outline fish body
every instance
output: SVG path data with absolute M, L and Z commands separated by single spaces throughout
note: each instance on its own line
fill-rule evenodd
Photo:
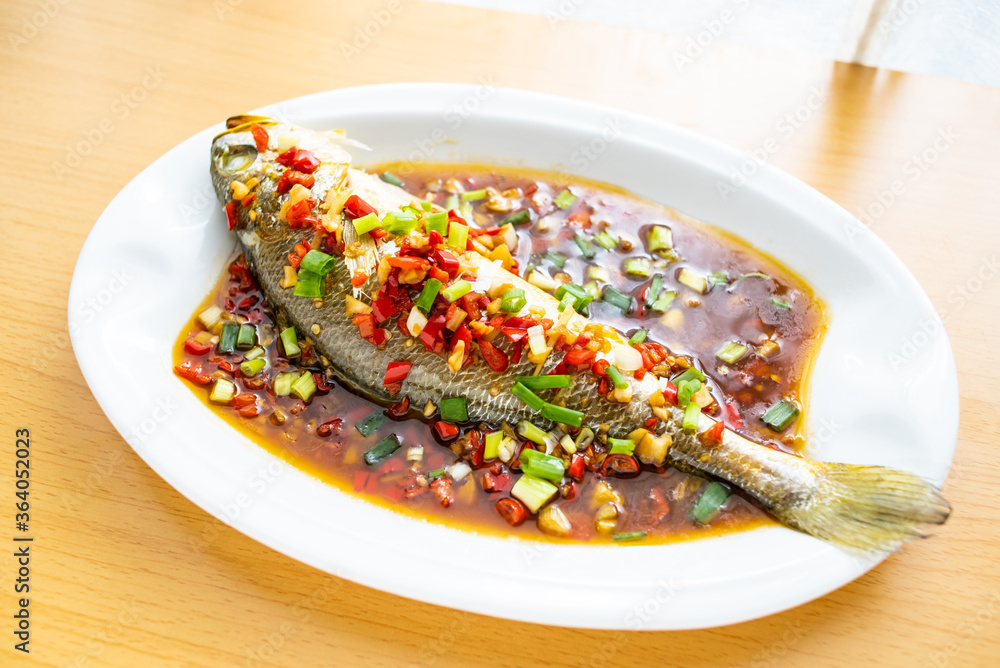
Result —
M 348 196 L 357 195 L 381 214 L 419 203 L 409 193 L 351 165 L 351 157 L 330 134 L 310 132 L 260 117 L 234 117 L 212 144 L 211 175 L 219 201 L 229 205 L 240 185 L 256 182 L 250 206 L 233 207 L 233 223 L 241 249 L 277 316 L 314 340 L 322 361 L 345 386 L 384 405 L 394 398 L 382 381 L 389 362 L 411 363 L 404 390 L 415 409 L 451 396 L 466 397 L 470 421 L 495 425 L 528 420 L 544 428 L 555 427 L 509 391 L 518 377 L 549 373 L 560 361 L 560 356 L 552 353 L 538 366 L 525 357 L 498 374 L 480 362 L 452 370 L 446 356 L 426 351 L 424 346 L 391 327 L 389 340 L 377 347 L 361 337 L 347 310 L 351 298 L 368 304 L 379 287 L 378 270 L 382 258 L 399 250 L 393 241 L 376 242 L 367 234 L 359 235 L 342 211 Z M 556 399 L 566 407 L 584 412 L 588 426 L 607 425 L 608 435 L 623 438 L 656 416 L 656 431 L 648 435 L 645 464 L 670 465 L 729 483 L 760 500 L 782 523 L 851 550 L 866 551 L 893 549 L 906 539 L 921 534 L 921 525 L 943 523 L 951 510 L 935 488 L 913 474 L 888 468 L 817 462 L 764 447 L 726 429 L 719 441 L 708 442 L 703 436 L 716 422 L 702 413 L 695 431 L 682 428 L 684 410 L 658 401 L 662 384 L 650 373 L 641 381 L 630 380 L 631 399 L 613 402 L 598 394 L 596 377 L 579 373 L 570 387 L 559 390 Z M 289 256 L 304 236 L 302 229 L 291 229 L 282 218 L 290 194 L 277 187 L 287 167 L 275 161 L 291 146 L 311 151 L 319 159 L 309 191 L 321 231 L 336 237 L 345 251 L 327 278 L 323 300 L 296 297 L 282 282 Z M 528 306 L 538 316 L 561 322 L 568 330 L 581 331 L 592 323 L 578 314 L 562 315 L 554 297 L 473 252 L 454 251 L 470 274 L 486 272 L 493 280 L 524 290 Z M 267 147 L 258 145 L 251 122 L 268 130 Z M 619 331 L 604 332 L 614 346 L 627 343 Z M 370 277 L 363 285 L 354 285 L 351 278 L 361 272 Z M 496 346 L 510 351 L 510 343 L 497 336 Z

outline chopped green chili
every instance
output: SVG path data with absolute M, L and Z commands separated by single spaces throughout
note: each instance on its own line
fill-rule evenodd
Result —
M 368 466 L 373 466 L 380 463 L 392 455 L 395 451 L 399 449 L 401 444 L 398 438 L 395 434 L 391 434 L 380 441 L 363 455 L 363 459 Z
M 541 410 L 545 403 L 542 399 L 529 389 L 519 382 L 515 382 L 510 391 L 512 394 L 520 399 L 531 408 L 536 411 Z
M 798 417 L 800 412 L 798 407 L 792 402 L 786 399 L 783 399 L 770 407 L 761 417 L 761 420 L 771 429 L 777 432 L 781 432 L 786 428 Z
M 236 345 L 238 349 L 250 349 L 256 345 L 257 335 L 255 326 L 251 324 L 241 324 L 238 332 Z
M 452 397 L 448 398 L 443 398 L 440 402 L 439 407 L 441 419 L 450 422 L 463 422 L 468 421 L 467 401 L 465 397 Z
M 506 217 L 500 221 L 499 226 L 509 225 L 518 226 L 530 223 L 530 212 L 526 209 L 522 209 Z
M 386 171 L 379 175 L 382 180 L 398 187 L 403 187 L 404 183 L 401 179 L 390 172 Z
M 218 345 L 218 351 L 225 353 L 233 353 L 236 349 L 238 334 L 240 328 L 239 324 L 232 322 L 225 322 L 222 331 Z
M 357 431 L 364 437 L 371 435 L 388 419 L 382 410 L 375 410 L 360 422 L 356 426 Z
M 689 517 L 701 524 L 706 524 L 716 513 L 730 495 L 729 490 L 719 482 L 714 481 L 709 483 L 696 502 L 689 513 Z

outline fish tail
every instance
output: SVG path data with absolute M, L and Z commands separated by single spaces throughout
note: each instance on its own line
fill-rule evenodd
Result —
M 906 539 L 926 536 L 922 526 L 944 524 L 950 513 L 950 506 L 935 487 L 912 473 L 884 467 L 813 462 L 816 484 L 808 498 L 782 509 L 772 509 L 782 521 L 813 536 L 859 552 L 894 550 Z

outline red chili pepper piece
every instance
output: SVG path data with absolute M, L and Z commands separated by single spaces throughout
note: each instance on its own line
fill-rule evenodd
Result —
M 405 419 L 409 411 L 410 403 L 408 396 L 404 396 L 400 401 L 390 406 L 386 412 L 389 417 L 393 419 L 400 420 Z
M 501 326 L 501 332 L 509 338 L 512 342 L 517 343 L 521 341 L 528 334 L 526 329 L 511 328 L 513 327 Z
M 596 352 L 585 348 L 583 349 L 574 349 L 567 352 L 563 359 L 564 363 L 569 366 L 574 366 L 588 364 L 592 364 L 596 357 Z
M 523 345 L 523 341 L 519 341 L 514 344 L 511 354 L 511 362 L 516 364 L 520 363 L 522 354 Z
M 612 476 L 623 478 L 629 478 L 637 476 L 640 472 L 640 468 L 636 459 L 629 455 L 619 453 L 608 455 L 605 459 L 601 467 L 601 473 L 606 477 Z
M 469 292 L 461 298 L 464 310 L 468 313 L 469 321 L 477 321 L 481 319 L 482 315 L 479 304 L 481 296 L 478 292 Z
M 325 375 L 315 372 L 312 374 L 316 388 L 316 392 L 319 394 L 328 394 L 333 387 L 327 382 Z
M 387 367 L 383 382 L 384 385 L 400 382 L 407 378 L 413 363 L 405 362 L 390 362 Z
M 431 265 L 427 260 L 421 257 L 409 256 L 404 257 L 394 256 L 387 257 L 387 263 L 392 267 L 396 267 L 403 271 L 410 270 L 428 270 Z
M 387 340 L 384 329 L 376 327 L 372 335 L 371 340 L 372 344 L 378 346 L 384 344 Z M 399 392 L 399 387 L 397 386 L 394 388 L 390 388 L 390 394 L 394 395 Z
M 227 225 L 229 230 L 234 230 L 237 224 L 236 202 L 232 200 L 225 205 L 225 212 L 227 219 Z
M 289 227 L 293 229 L 313 224 L 316 219 L 311 216 L 312 210 L 316 203 L 315 199 L 303 199 L 290 206 L 285 213 L 285 217 Z
M 198 342 L 193 339 L 187 339 L 184 344 L 185 351 L 194 355 L 203 355 L 207 353 L 211 350 L 211 344 L 203 344 Z
M 466 354 L 470 353 L 471 342 L 472 338 L 470 330 L 464 324 L 459 326 L 459 327 L 452 336 L 449 345 L 449 350 L 454 351 L 460 341 L 463 342 Z
M 245 207 L 249 207 L 256 197 L 255 193 L 251 193 L 240 200 L 240 205 L 245 208 Z
M 293 166 L 294 169 L 307 174 L 313 173 L 320 164 L 320 160 L 310 151 L 306 150 L 298 150 L 295 155 Z
M 290 167 L 294 164 L 297 148 L 294 146 L 279 154 L 275 159 L 276 162 L 286 167 Z
M 369 277 L 367 273 L 363 272 L 359 272 L 351 277 L 351 282 L 353 287 L 360 287 L 368 281 Z
M 360 336 L 366 339 L 372 337 L 376 328 L 374 316 L 371 314 L 357 314 L 353 316 L 352 323 L 358 327 Z
M 479 339 L 478 344 L 483 358 L 493 371 L 497 373 L 502 373 L 509 367 L 509 361 L 507 355 L 501 350 L 497 348 L 484 339 Z
M 473 448 L 471 459 L 472 466 L 476 468 L 482 466 L 484 458 L 485 440 L 479 430 L 472 430 L 470 437 L 470 443 Z
M 607 360 L 601 359 L 603 360 L 598 360 L 593 364 L 592 369 L 593 373 L 599 376 L 606 376 L 607 374 L 606 368 L 610 365 Z
M 365 489 L 369 476 L 369 472 L 360 470 L 355 472 L 353 490 L 356 492 L 360 492 Z
M 339 431 L 342 425 L 343 420 L 338 417 L 334 417 L 320 424 L 317 428 L 316 434 L 323 438 L 331 435 L 335 431 Z
M 584 457 L 578 454 L 572 454 L 571 461 L 568 471 L 568 475 L 576 480 L 581 481 L 585 473 L 585 461 Z
M 744 428 L 744 423 L 741 418 L 737 406 L 731 402 L 727 401 L 724 406 L 726 417 L 726 421 L 731 425 L 733 429 L 738 430 Z
M 519 526 L 527 519 L 528 515 L 527 508 L 519 500 L 509 497 L 498 500 L 495 506 L 498 512 L 509 525 L 513 526 Z
M 260 408 L 256 405 L 252 405 L 243 408 L 237 409 L 237 412 L 241 417 L 248 418 L 256 417 L 260 412 Z
M 196 365 L 190 360 L 182 363 L 174 368 L 176 374 L 198 385 L 204 385 L 210 383 L 212 379 L 211 375 L 203 371 L 201 365 Z
M 447 441 L 456 438 L 459 433 L 459 428 L 453 423 L 442 421 L 438 421 L 434 423 L 434 428 L 438 435 L 442 440 Z
M 676 385 L 672 382 L 668 381 L 665 388 L 663 392 L 664 396 L 669 403 L 676 405 L 677 403 L 677 395 L 678 389 Z
M 721 420 L 716 422 L 713 426 L 704 432 L 701 439 L 703 444 L 710 447 L 721 443 L 724 434 L 725 426 L 724 422 Z
M 659 419 L 655 417 L 650 417 L 645 423 L 644 425 L 646 429 L 651 429 L 655 426 Z
M 387 296 L 376 299 L 372 304 L 374 319 L 380 324 L 398 313 L 394 300 Z
M 269 141 L 269 136 L 266 130 L 257 123 L 251 123 L 250 130 L 255 142 L 258 152 L 262 152 L 267 149 Z
M 430 486 L 431 490 L 443 507 L 447 508 L 454 502 L 455 496 L 451 480 L 444 477 L 439 477 L 432 482 Z
M 352 195 L 345 201 L 344 210 L 351 218 L 359 218 L 372 213 L 377 214 L 377 210 L 371 205 L 361 198 L 356 195 Z
M 459 263 L 457 258 L 449 251 L 441 249 L 437 249 L 430 256 L 431 261 L 438 266 L 452 277 L 456 275 L 459 269 Z M 432 232 L 434 235 L 436 232 Z

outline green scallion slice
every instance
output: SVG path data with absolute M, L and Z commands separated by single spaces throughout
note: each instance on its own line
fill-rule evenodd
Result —
M 302 259 L 300 265 L 300 270 L 306 270 L 324 276 L 330 272 L 336 263 L 336 258 L 320 251 L 314 250 L 310 250 Z
M 664 291 L 650 307 L 653 311 L 663 312 L 667 310 L 676 297 L 676 291 Z
M 654 274 L 646 294 L 645 305 L 648 308 L 652 308 L 658 297 L 662 287 L 663 278 L 662 274 Z
M 545 403 L 541 410 L 542 416 L 555 422 L 573 427 L 581 427 L 584 416 L 583 412 L 559 406 L 549 403 Z
M 452 194 L 447 196 L 445 206 L 444 208 L 449 211 L 453 210 L 457 211 L 459 208 L 459 200 L 458 195 Z
M 671 379 L 671 380 L 676 386 L 679 382 L 694 379 L 696 379 L 704 383 L 706 379 L 703 373 L 694 366 L 688 368 Z
M 486 198 L 487 194 L 487 189 L 479 189 L 477 190 L 469 191 L 461 194 L 461 199 L 464 201 L 475 201 L 480 200 Z
M 228 321 L 224 323 L 218 346 L 219 352 L 226 353 L 233 353 L 236 349 L 238 334 L 240 327 L 237 323 Z
M 770 301 L 772 305 L 785 310 L 789 310 L 792 308 L 790 303 L 775 297 L 772 297 Z
M 219 378 L 215 380 L 209 396 L 209 400 L 216 403 L 225 404 L 229 403 L 236 393 L 236 385 L 230 381 L 223 378 Z
M 591 259 L 596 256 L 596 252 L 588 240 L 579 234 L 575 234 L 574 240 L 581 252 L 582 256 L 586 259 Z
M 730 285 L 728 289 L 731 293 L 734 290 L 738 283 L 748 278 L 760 278 L 768 280 L 774 280 L 769 275 L 759 272 L 753 272 L 744 274 L 735 279 Z
M 557 267 L 557 268 L 562 269 L 567 261 L 566 257 L 554 251 L 550 251 L 545 254 L 545 259 Z
M 648 258 L 642 257 L 631 257 L 625 259 L 623 265 L 623 270 L 625 274 L 630 276 L 644 279 L 650 277 L 652 270 L 652 263 Z
M 611 365 L 606 368 L 607 375 L 612 381 L 615 388 L 620 390 L 628 387 L 628 383 L 624 378 L 619 370 L 615 366 Z
M 484 460 L 489 460 L 496 459 L 499 455 L 499 446 L 505 436 L 502 431 L 493 431 L 495 432 L 490 432 L 485 435 L 484 454 Z
M 517 433 L 528 440 L 540 445 L 545 445 L 548 435 L 547 433 L 527 420 L 521 420 L 517 426 Z
M 717 358 L 729 364 L 734 364 L 744 357 L 748 351 L 748 347 L 738 342 L 730 341 L 720 348 L 715 354 Z
M 284 372 L 276 375 L 274 379 L 272 387 L 273 391 L 276 396 L 287 396 L 291 394 L 291 388 L 292 382 L 296 374 L 289 372 Z
M 380 174 L 380 178 L 384 181 L 398 187 L 403 187 L 404 183 L 401 179 L 390 172 L 386 171 Z
M 645 341 L 648 334 L 648 330 L 643 329 L 639 329 L 630 337 L 629 342 L 630 345 L 634 346 Z
M 532 513 L 537 513 L 540 508 L 555 496 L 558 491 L 557 486 L 546 480 L 525 474 L 518 479 L 511 490 L 511 495 L 523 502 Z
M 255 376 L 265 368 L 267 364 L 267 360 L 263 358 L 254 358 L 256 359 L 246 360 L 240 364 L 240 370 L 243 376 L 251 378 Z
M 300 268 L 297 277 L 297 281 L 294 287 L 293 295 L 315 299 L 324 297 L 324 277 L 314 272 Z
M 707 282 L 709 286 L 725 285 L 728 281 L 728 273 L 721 271 L 708 273 Z
M 571 283 L 561 284 L 556 290 L 555 298 L 561 301 L 568 295 L 572 295 L 573 299 L 572 304 L 574 310 L 580 313 L 592 302 L 594 297 L 581 286 Z
M 445 475 L 446 469 L 444 468 L 439 468 L 428 472 L 427 476 L 429 480 L 433 480 L 442 476 Z
M 634 301 L 632 297 L 608 285 L 602 289 L 601 299 L 607 303 L 620 309 L 623 315 L 628 316 L 632 310 Z
M 448 222 L 448 214 L 444 212 L 428 214 L 425 220 L 425 228 L 427 232 L 435 231 L 443 236 L 447 236 Z
M 550 481 L 559 484 L 565 473 L 565 467 L 562 459 L 548 455 L 543 452 L 526 448 L 522 452 L 519 458 L 522 470 L 525 474 Z
M 439 407 L 441 419 L 450 422 L 463 422 L 468 421 L 467 401 L 465 397 L 452 397 L 448 398 L 443 398 L 440 402 Z
M 500 308 L 503 311 L 510 313 L 518 313 L 526 304 L 526 300 L 524 290 L 520 288 L 512 288 L 505 291 L 502 297 Z
M 578 197 L 567 189 L 562 190 L 553 201 L 555 205 L 562 209 L 566 209 L 573 205 L 577 201 Z
M 622 542 L 638 540 L 645 538 L 648 534 L 644 531 L 634 531 L 632 532 L 627 532 L 615 533 L 612 537 L 615 542 Z
M 469 227 L 457 222 L 454 224 L 449 225 L 448 236 L 448 245 L 457 248 L 462 251 L 466 250 L 468 237 Z
M 413 305 L 425 314 L 429 313 L 432 307 L 436 297 L 442 286 L 441 280 L 430 278 L 426 282 L 420 294 Z
M 696 432 L 702 410 L 698 404 L 690 402 L 685 409 L 682 426 L 684 430 L 691 432 Z
M 292 382 L 291 389 L 291 393 L 297 396 L 304 401 L 308 401 L 317 389 L 311 372 L 303 371 L 301 375 Z
M 369 213 L 369 214 L 353 220 L 353 224 L 358 234 L 364 234 L 382 226 L 381 220 L 373 213 Z
M 421 208 L 424 212 L 431 212 L 433 209 L 433 203 L 429 201 L 425 200 L 420 200 L 419 204 Z
M 783 399 L 770 407 L 760 418 L 773 431 L 780 432 L 789 426 L 800 414 L 799 408 L 792 402 L 786 399 Z
M 570 375 L 562 374 L 556 375 L 545 375 L 522 377 L 517 377 L 517 382 L 522 384 L 525 387 L 532 390 L 562 388 L 569 387 L 571 383 Z
M 293 325 L 281 331 L 279 337 L 285 357 L 291 358 L 299 355 L 301 350 L 297 342 L 297 334 Z
M 632 455 L 636 446 L 635 440 L 627 439 L 608 437 L 608 444 L 610 446 L 609 454 L 621 454 Z
M 248 351 L 244 354 L 244 359 L 248 360 L 252 360 L 263 356 L 266 354 L 266 350 L 262 347 L 258 345 L 254 347 Z
M 509 225 L 518 226 L 530 223 L 530 212 L 526 209 L 522 209 L 506 217 L 500 221 L 499 226 Z
M 385 422 L 387 418 L 383 411 L 379 410 L 375 410 L 355 426 L 362 437 L 367 437 L 373 433 Z
M 608 251 L 612 250 L 618 245 L 618 241 L 606 231 L 601 231 L 592 238 L 601 247 Z
M 654 225 L 647 234 L 647 239 L 650 252 L 654 252 L 669 251 L 673 249 L 672 234 L 669 227 L 658 225 Z
M 719 482 L 712 481 L 705 489 L 694 505 L 689 513 L 689 517 L 701 524 L 707 524 L 721 507 L 730 495 L 729 490 Z
M 398 438 L 395 434 L 391 434 L 380 441 L 363 455 L 363 459 L 367 465 L 372 466 L 377 465 L 389 457 L 400 448 L 400 442 Z
M 389 212 L 383 217 L 382 226 L 386 231 L 396 236 L 402 236 L 407 234 L 418 226 L 419 222 L 418 214 L 407 209 L 406 211 Z
M 449 302 L 454 302 L 471 291 L 471 282 L 464 280 L 459 280 L 440 291 L 441 295 Z
M 701 382 L 696 379 L 680 380 L 677 384 L 677 404 L 682 407 L 686 407 L 690 403 L 692 398 L 701 388 Z
M 255 325 L 250 324 L 242 324 L 239 328 L 236 345 L 237 349 L 250 349 L 256 345 L 257 338 Z
M 510 391 L 512 394 L 520 399 L 531 408 L 536 411 L 540 411 L 546 403 L 532 391 L 519 382 L 515 382 Z
M 704 294 L 707 290 L 707 280 L 702 276 L 687 267 L 682 267 L 677 275 L 678 282 L 699 293 Z

